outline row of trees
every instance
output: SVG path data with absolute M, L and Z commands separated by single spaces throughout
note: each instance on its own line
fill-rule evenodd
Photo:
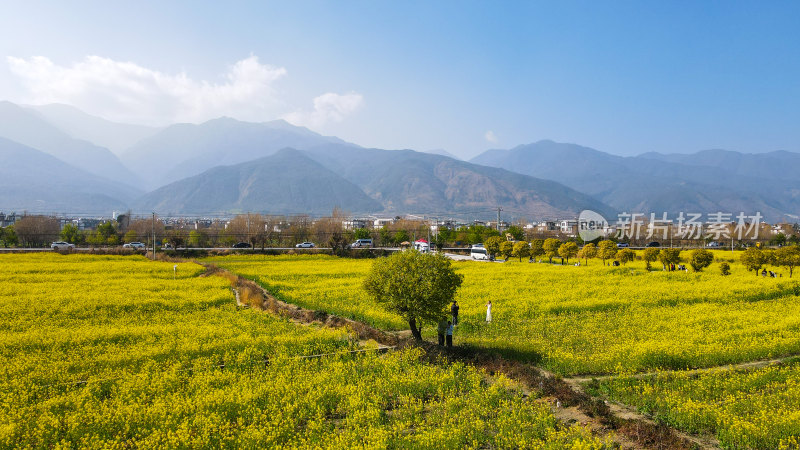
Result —
M 580 248 L 575 242 L 562 242 L 557 239 L 536 239 L 530 242 L 523 241 L 511 242 L 498 237 L 490 237 L 484 244 L 489 254 L 506 258 L 529 258 L 533 259 L 544 257 L 551 263 L 554 258 L 561 258 L 563 263 L 568 263 L 571 258 L 583 259 L 587 265 L 589 259 L 600 258 L 604 265 L 610 260 L 614 260 L 624 265 L 638 258 L 636 252 L 628 248 L 619 249 L 614 241 L 604 240 L 597 243 L 589 243 Z M 788 245 L 780 248 L 763 250 L 753 246 L 742 253 L 740 260 L 748 270 L 757 272 L 768 265 L 787 268 L 792 278 L 794 267 L 800 266 L 800 246 Z M 648 271 L 656 261 L 661 263 L 664 270 L 681 263 L 681 248 L 660 248 L 650 247 L 642 252 L 641 258 L 645 263 Z M 696 271 L 701 271 L 713 262 L 715 254 L 702 248 L 691 251 L 686 262 Z
M 749 248 L 743 252 L 740 258 L 741 263 L 750 271 L 755 271 L 757 276 L 762 268 L 770 265 L 778 267 L 784 267 L 788 269 L 790 278 L 792 277 L 794 267 L 800 266 L 800 247 L 793 245 L 789 245 L 773 250 L 764 250 L 754 247 Z

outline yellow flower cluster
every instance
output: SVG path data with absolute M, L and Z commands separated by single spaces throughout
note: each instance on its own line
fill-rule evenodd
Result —
M 152 262 L 140 257 L 111 257 L 45 254 L 0 256 L 0 368 L 0 448 L 220 448 L 224 447 L 373 448 L 601 448 L 605 445 L 580 428 L 558 425 L 546 404 L 519 394 L 502 376 L 489 384 L 479 370 L 459 364 L 443 365 L 424 363 L 418 351 L 347 353 L 357 347 L 345 331 L 306 327 L 257 311 L 237 309 L 225 278 L 203 277 L 201 265 Z M 322 357 L 305 356 L 332 353 Z
M 635 406 L 678 428 L 694 433 L 715 434 L 724 448 L 798 448 L 800 433 L 800 366 L 796 362 L 782 366 L 773 366 L 747 371 L 728 369 L 715 370 L 697 375 L 685 373 L 665 373 L 649 378 L 620 377 L 604 382 L 596 388 L 599 393 Z
M 461 306 L 460 324 L 454 336 L 455 344 L 469 344 L 502 352 L 507 355 L 536 362 L 563 375 L 613 373 L 619 368 L 630 371 L 705 367 L 799 353 L 800 347 L 800 298 L 794 295 L 797 280 L 787 278 L 767 278 L 756 276 L 737 263 L 733 264 L 731 276 L 721 276 L 715 264 L 700 272 L 646 270 L 644 262 L 636 261 L 620 267 L 604 266 L 597 260 L 578 267 L 512 261 L 505 263 L 456 262 L 454 266 L 464 277 L 464 282 L 456 297 Z M 371 301 L 362 288 L 362 281 L 370 267 L 371 261 L 300 255 L 294 256 L 247 257 L 237 256 L 213 258 L 214 263 L 255 280 L 288 302 L 361 320 L 388 329 L 406 328 L 403 321 Z M 716 260 L 735 260 L 738 253 L 716 251 Z M 485 323 L 485 304 L 492 300 L 493 323 Z M 430 339 L 434 329 L 430 324 L 425 331 Z

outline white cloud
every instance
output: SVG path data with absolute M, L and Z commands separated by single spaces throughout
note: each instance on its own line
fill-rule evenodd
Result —
M 199 122 L 222 116 L 227 116 L 250 121 L 264 121 L 283 116 L 296 108 L 286 103 L 274 85 L 288 74 L 285 68 L 261 64 L 256 56 L 245 58 L 228 67 L 218 82 L 191 79 L 186 73 L 169 74 L 146 68 L 131 62 L 122 62 L 97 56 L 90 56 L 69 66 L 61 66 L 40 55 L 27 59 L 12 57 L 7 58 L 11 71 L 20 78 L 27 91 L 18 101 L 33 104 L 66 103 L 90 113 L 114 120 L 161 125 L 176 122 Z M 341 121 L 348 114 L 358 108 L 363 101 L 361 95 L 354 93 L 342 95 L 330 93 L 314 98 L 314 111 L 304 116 L 306 125 L 319 126 L 330 121 Z
M 496 143 L 498 142 L 498 138 L 492 130 L 488 130 L 485 134 L 484 136 L 486 140 L 487 141 L 491 143 Z
M 291 123 L 302 126 L 307 126 L 313 128 L 317 128 L 329 123 L 341 122 L 347 116 L 356 111 L 364 105 L 363 96 L 355 92 L 352 92 L 342 95 L 334 93 L 326 93 L 317 97 L 313 101 L 314 107 L 313 111 L 296 111 L 285 115 L 284 118 Z

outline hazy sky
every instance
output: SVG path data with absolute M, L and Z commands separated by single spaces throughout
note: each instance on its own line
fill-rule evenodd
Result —
M 543 139 L 577 143 L 617 154 L 632 155 L 648 151 L 689 152 L 711 148 L 756 152 L 782 149 L 800 152 L 800 2 L 669 1 L 507 2 L 426 1 L 248 2 L 41 2 L 5 2 L 0 20 L 0 99 L 23 103 L 70 103 L 92 114 L 122 121 L 157 124 L 185 121 L 197 122 L 222 115 L 258 122 L 280 118 L 363 145 L 384 148 L 442 149 L 468 158 L 488 148 L 506 148 Z

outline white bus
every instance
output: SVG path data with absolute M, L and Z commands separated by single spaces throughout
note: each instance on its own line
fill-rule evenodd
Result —
M 470 251 L 470 255 L 472 259 L 479 260 L 490 260 L 487 250 L 480 244 L 476 244 L 471 247 Z

